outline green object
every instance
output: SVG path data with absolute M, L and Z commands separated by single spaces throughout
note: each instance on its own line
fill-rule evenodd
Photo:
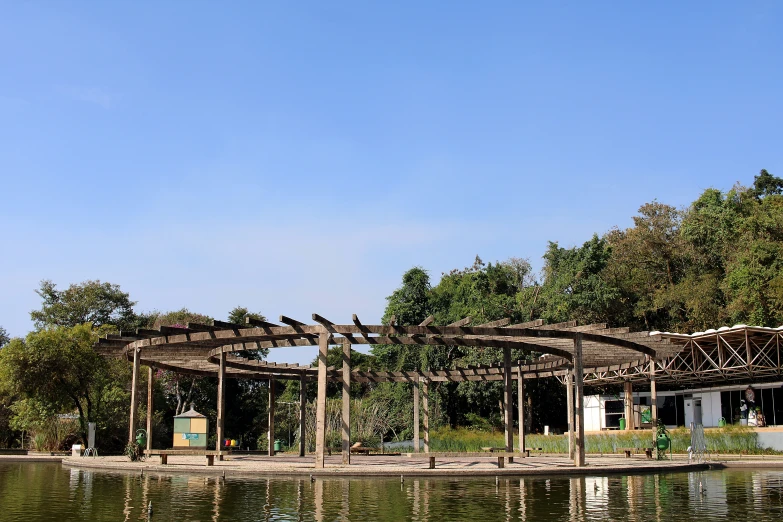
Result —
M 641 422 L 644 423 L 652 423 L 652 415 L 651 408 L 647 407 L 649 408 L 642 409 L 641 412 Z
M 720 427 L 724 427 L 726 426 L 726 422 L 725 418 L 721 417 L 718 422 L 718 426 Z
M 664 451 L 668 449 L 670 445 L 670 440 L 669 436 L 665 434 L 660 434 L 656 440 L 656 446 L 659 451 Z
M 178 418 L 174 417 L 174 433 L 185 433 L 190 432 L 190 418 Z
M 274 443 L 274 451 L 276 452 L 281 451 L 282 447 L 282 441 L 280 440 L 275 440 Z
M 197 440 L 200 438 L 200 434 L 196 433 L 183 433 L 182 435 L 182 439 L 185 440 Z
M 142 429 L 138 429 L 136 435 L 136 442 L 138 446 L 142 447 L 146 447 L 147 441 L 147 435 L 146 430 Z
M 619 421 L 619 428 L 622 432 L 623 431 L 626 429 L 626 419 L 624 418 L 620 418 Z

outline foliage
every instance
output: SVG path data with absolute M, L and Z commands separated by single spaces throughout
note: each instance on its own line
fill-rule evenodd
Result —
M 0 327 L 0 348 L 1 348 L 9 342 L 10 342 L 10 337 L 7 332 L 4 328 Z
M 124 455 L 128 457 L 131 462 L 142 461 L 144 460 L 144 456 L 142 448 L 134 441 L 130 442 L 125 446 Z
M 230 323 L 242 325 L 247 325 L 246 321 L 249 319 L 265 321 L 266 317 L 262 314 L 249 312 L 248 308 L 237 306 L 230 311 L 227 320 Z M 253 360 L 263 360 L 268 356 L 269 352 L 268 347 L 263 349 L 255 350 L 244 350 L 237 353 L 241 356 Z
M 135 302 L 131 301 L 128 293 L 123 292 L 118 285 L 97 281 L 86 281 L 79 284 L 71 284 L 67 290 L 57 290 L 56 286 L 51 280 L 42 280 L 36 293 L 44 300 L 41 309 L 30 312 L 31 318 L 38 329 L 56 326 L 72 327 L 85 323 L 90 323 L 97 328 L 110 325 L 119 330 L 134 330 L 138 325 L 138 318 L 133 309 Z

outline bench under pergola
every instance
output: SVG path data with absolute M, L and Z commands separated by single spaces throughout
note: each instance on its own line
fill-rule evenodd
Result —
M 159 330 L 139 329 L 132 333 L 123 332 L 100 339 L 97 348 L 103 355 L 124 357 L 133 361 L 129 438 L 133 439 L 137 421 L 138 386 L 140 365 L 149 366 L 147 427 L 149 450 L 151 442 L 153 368 L 191 375 L 216 377 L 218 381 L 217 427 L 217 452 L 224 437 L 225 383 L 227 378 L 265 380 L 269 382 L 270 455 L 274 436 L 274 388 L 276 379 L 300 380 L 300 457 L 305 455 L 305 426 L 306 384 L 313 381 L 317 382 L 315 468 L 323 468 L 325 447 L 326 389 L 328 380 L 342 384 L 342 458 L 344 464 L 350 464 L 350 382 L 407 382 L 413 384 L 414 432 L 414 451 L 419 452 L 420 435 L 419 404 L 421 399 L 424 452 L 429 453 L 429 389 L 432 382 L 503 381 L 505 452 L 514 452 L 512 384 L 517 380 L 519 420 L 519 451 L 525 452 L 524 413 L 524 379 L 556 377 L 567 387 L 569 450 L 576 467 L 585 465 L 583 376 L 620 372 L 626 375 L 642 372 L 651 383 L 653 426 L 657 419 L 656 396 L 656 362 L 670 359 L 683 348 L 665 336 L 645 332 L 630 332 L 628 328 L 607 328 L 606 324 L 577 325 L 573 322 L 546 325 L 540 320 L 513 325 L 508 318 L 474 326 L 470 317 L 447 325 L 436 325 L 431 316 L 418 325 L 398 325 L 393 317 L 386 325 L 364 325 L 355 314 L 350 324 L 337 324 L 314 313 L 311 325 L 280 315 L 279 324 L 251 319 L 244 325 L 215 321 L 212 325 L 189 323 L 186 328 L 162 326 Z M 350 346 L 363 344 L 431 346 L 492 347 L 502 349 L 503 359 L 496 364 L 461 368 L 395 372 L 389 371 L 352 370 Z M 242 351 L 305 346 L 319 346 L 318 366 L 273 363 L 240 357 Z M 343 353 L 342 368 L 327 367 L 327 350 L 330 345 L 341 345 Z M 543 354 L 536 362 L 512 361 L 512 350 Z

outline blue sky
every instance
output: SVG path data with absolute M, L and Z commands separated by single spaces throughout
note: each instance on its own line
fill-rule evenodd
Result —
M 614 226 L 627 227 L 639 206 L 654 199 L 678 206 L 686 205 L 709 186 L 727 190 L 737 181 L 748 185 L 761 168 L 782 176 L 783 4 L 778 2 L 427 2 L 164 2 L 4 2 L 0 26 L 0 323 L 13 335 L 23 335 L 32 327 L 28 312 L 41 304 L 34 291 L 41 279 L 52 279 L 61 287 L 91 278 L 120 284 L 144 310 L 188 308 L 222 319 L 237 304 L 276 318 L 280 313 L 306 321 L 314 311 L 337 322 L 348 322 L 353 312 L 367 322 L 377 321 L 403 272 L 416 264 L 428 269 L 436 282 L 441 272 L 471 264 L 476 254 L 489 261 L 526 256 L 538 270 L 548 240 L 570 247 Z M 303 349 L 274 353 L 275 360 L 309 362 L 315 351 Z

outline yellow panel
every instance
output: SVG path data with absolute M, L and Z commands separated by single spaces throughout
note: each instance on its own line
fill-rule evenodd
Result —
M 178 447 L 189 447 L 190 445 L 190 440 L 186 439 L 183 438 L 183 434 L 181 433 L 174 433 L 173 440 L 173 447 L 177 448 Z
M 192 418 L 190 425 L 190 432 L 193 433 L 206 434 L 207 430 L 207 418 Z

